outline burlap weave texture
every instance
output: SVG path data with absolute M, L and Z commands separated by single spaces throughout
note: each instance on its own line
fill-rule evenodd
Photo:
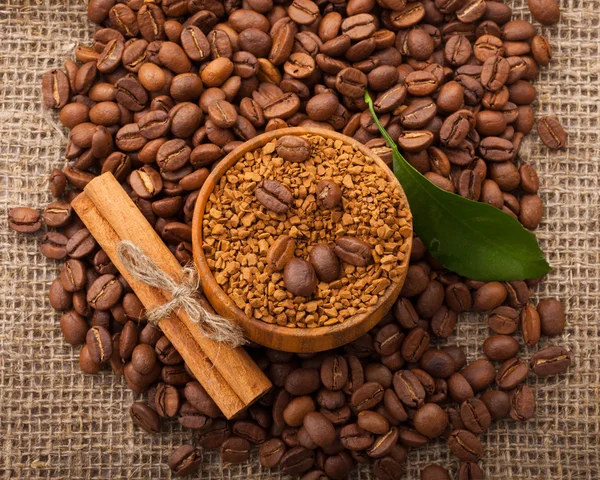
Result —
M 171 449 L 191 439 L 191 431 L 182 431 L 176 423 L 165 426 L 161 434 L 151 438 L 132 426 L 127 410 L 136 397 L 119 378 L 107 371 L 93 377 L 79 373 L 78 352 L 62 340 L 57 317 L 47 302 L 48 285 L 57 276 L 58 265 L 39 255 L 36 236 L 18 235 L 8 229 L 6 221 L 7 209 L 22 204 L 42 209 L 50 199 L 46 178 L 52 167 L 63 168 L 66 133 L 57 122 L 57 114 L 41 109 L 40 82 L 44 71 L 61 65 L 78 43 L 88 44 L 93 30 L 86 20 L 84 0 L 0 0 L 0 475 L 4 478 L 26 479 L 41 478 L 64 479 L 100 478 L 123 479 L 171 478 L 166 462 Z M 600 312 L 600 133 L 600 2 L 596 0 L 560 0 L 563 13 L 559 26 L 539 29 L 550 38 L 555 55 L 550 69 L 544 69 L 538 81 L 537 113 L 558 115 L 568 132 L 568 149 L 557 153 L 545 148 L 534 133 L 524 144 L 520 155 L 538 167 L 546 209 L 545 219 L 537 233 L 554 271 L 536 290 L 537 297 L 560 297 L 567 311 L 568 327 L 562 338 L 542 340 L 542 345 L 561 343 L 573 352 L 574 361 L 567 376 L 542 380 L 530 376 L 529 383 L 536 392 L 537 418 L 522 425 L 508 420 L 495 424 L 484 438 L 485 455 L 483 465 L 488 479 L 591 480 L 600 479 L 600 361 L 598 316 Z M 257 479 L 280 478 L 279 473 L 261 468 L 258 463 L 232 467 L 221 467 L 216 453 L 206 451 L 202 479 Z M 471 315 L 460 322 L 456 335 L 449 342 L 465 346 L 471 360 L 481 355 L 479 346 L 489 331 L 484 320 Z M 456 470 L 457 462 L 448 452 L 444 441 L 411 453 L 406 479 L 417 479 L 421 467 L 435 461 Z M 529 18 L 525 0 L 509 2 L 519 18 Z M 364 468 L 354 478 L 372 478 Z M 527 359 L 533 353 L 522 349 Z

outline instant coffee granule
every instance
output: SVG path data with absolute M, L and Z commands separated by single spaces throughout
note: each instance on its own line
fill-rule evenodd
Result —
M 203 242 L 208 264 L 215 276 L 216 281 L 246 315 L 273 324 L 304 328 L 333 325 L 355 315 L 365 314 L 373 310 L 380 299 L 401 274 L 411 233 L 410 222 L 411 216 L 406 202 L 397 185 L 391 182 L 387 173 L 374 162 L 352 146 L 316 135 L 306 135 L 311 144 L 311 157 L 304 162 L 289 162 L 277 155 L 275 140 L 241 158 L 219 181 L 206 206 L 203 227 Z M 314 295 L 307 298 L 295 296 L 285 288 L 282 274 L 268 267 L 267 251 L 281 235 L 290 235 L 296 242 L 295 256 L 308 261 L 310 249 L 321 243 L 333 244 L 341 237 L 356 237 L 370 244 L 373 262 L 365 267 L 343 263 L 341 277 L 331 282 L 320 282 Z M 293 193 L 293 203 L 286 213 L 277 213 L 268 209 L 256 199 L 255 194 L 260 182 L 268 179 L 277 180 Z M 342 190 L 341 207 L 330 209 L 317 205 L 317 185 L 323 180 L 333 180 Z

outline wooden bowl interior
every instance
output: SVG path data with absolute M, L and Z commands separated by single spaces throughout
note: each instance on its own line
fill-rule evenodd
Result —
M 270 324 L 247 316 L 229 297 L 217 283 L 207 263 L 203 248 L 203 218 L 206 205 L 216 184 L 229 168 L 248 152 L 258 149 L 272 140 L 285 135 L 300 135 L 311 134 L 342 141 L 352 146 L 371 158 L 388 173 L 389 180 L 397 184 L 406 204 L 409 205 L 397 179 L 380 158 L 357 141 L 344 135 L 331 131 L 315 128 L 298 127 L 278 130 L 260 135 L 246 142 L 224 158 L 211 173 L 201 189 L 194 210 L 192 229 L 193 257 L 201 279 L 204 293 L 217 312 L 225 317 L 233 320 L 243 328 L 248 338 L 257 343 L 275 349 L 293 352 L 316 352 L 335 348 L 350 342 L 370 330 L 389 310 L 398 296 L 403 285 L 408 267 L 412 237 L 408 238 L 409 246 L 405 258 L 401 265 L 403 269 L 401 277 L 389 287 L 372 312 L 353 316 L 336 325 L 312 328 L 293 328 Z M 407 218 L 411 229 L 413 223 Z

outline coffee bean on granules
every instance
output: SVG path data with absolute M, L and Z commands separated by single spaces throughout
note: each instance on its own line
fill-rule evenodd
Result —
M 350 145 L 314 135 L 300 138 L 310 146 L 310 157 L 303 162 L 287 161 L 279 155 L 281 143 L 274 140 L 260 149 L 248 153 L 224 175 L 215 188 L 206 207 L 203 227 L 206 258 L 218 284 L 249 317 L 281 325 L 294 325 L 301 328 L 332 325 L 372 309 L 400 274 L 410 232 L 410 216 L 396 186 L 389 181 L 385 171 Z M 289 268 L 281 275 L 279 262 L 272 260 L 282 238 L 294 239 L 297 266 L 303 265 L 298 260 L 315 261 L 315 254 L 310 259 L 310 250 L 320 244 L 331 243 L 342 264 L 340 276 L 330 282 L 322 281 L 314 286 L 303 274 L 293 277 Z M 324 180 L 333 181 L 339 188 L 343 200 L 339 209 L 321 208 L 319 198 Z M 277 196 L 277 190 L 290 193 L 294 200 L 286 204 L 288 210 L 272 208 L 283 203 Z M 294 294 L 307 297 L 307 302 L 296 302 Z M 354 246 L 354 242 L 361 248 L 360 253 Z M 273 183 L 277 188 L 265 188 Z

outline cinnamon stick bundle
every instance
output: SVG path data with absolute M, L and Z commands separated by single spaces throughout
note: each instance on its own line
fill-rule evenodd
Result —
M 117 245 L 124 240 L 131 241 L 159 266 L 161 270 L 178 281 L 182 271 L 182 267 L 111 173 L 105 173 L 91 181 L 71 204 L 85 225 L 129 284 L 144 305 L 149 310 L 165 304 L 172 299 L 170 293 L 148 285 L 136 279 L 121 262 L 117 253 Z M 159 326 L 183 358 L 199 381 L 227 418 L 231 418 L 271 388 L 271 383 L 243 348 L 232 348 L 209 339 L 203 333 L 199 325 L 180 308 L 176 313 L 159 321 Z M 207 300 L 201 295 L 202 306 L 209 311 L 213 311 Z

